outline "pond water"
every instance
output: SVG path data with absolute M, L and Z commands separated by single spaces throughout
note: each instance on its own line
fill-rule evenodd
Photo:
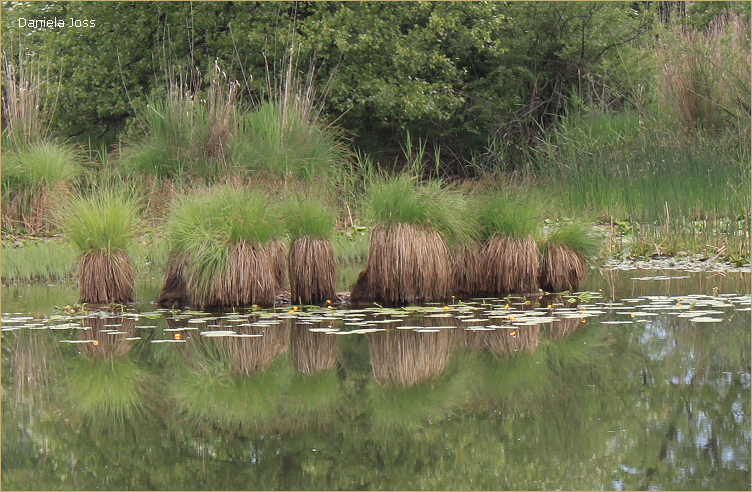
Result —
M 73 304 L 77 294 L 75 284 L 12 286 L 2 288 L 2 489 L 154 490 L 336 490 L 340 489 L 433 490 L 647 490 L 682 489 L 750 490 L 750 274 L 735 272 L 634 269 L 592 270 L 583 293 L 569 296 L 470 300 L 406 309 L 283 308 L 270 311 L 211 313 L 159 310 L 145 301 L 122 313 L 89 313 L 54 309 Z M 153 299 L 160 286 L 152 281 L 138 285 L 141 300 Z

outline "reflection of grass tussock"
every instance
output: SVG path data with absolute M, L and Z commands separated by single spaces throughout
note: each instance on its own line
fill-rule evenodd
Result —
M 120 356 L 94 358 L 79 358 L 74 361 L 67 377 L 65 395 L 71 409 L 82 416 L 93 420 L 107 422 L 121 422 L 125 419 L 133 418 L 144 406 L 143 392 L 146 375 L 131 358 Z
M 279 395 L 285 392 L 289 385 L 291 368 L 284 358 L 277 358 L 265 372 L 248 376 L 230 371 L 229 360 L 214 360 L 214 364 L 185 370 L 178 373 L 171 388 L 178 408 L 188 420 L 198 422 L 209 421 L 226 430 L 246 430 L 260 428 L 275 424 L 283 415 L 279 406 Z
M 414 431 L 421 428 L 425 422 L 441 420 L 466 403 L 471 396 L 470 390 L 478 376 L 475 364 L 465 357 L 457 357 L 448 366 L 442 376 L 431 381 L 426 381 L 407 387 L 389 385 L 385 386 L 374 383 L 368 384 L 369 403 L 372 410 L 372 424 L 378 431 Z
M 498 329 L 494 331 L 485 332 L 487 335 L 485 340 L 486 344 L 493 354 L 498 357 L 507 357 L 521 352 L 534 353 L 537 348 L 541 338 L 541 329 L 538 324 L 533 326 L 519 326 L 507 329 Z
M 421 333 L 410 330 L 387 330 L 389 331 L 368 334 L 372 367 L 374 379 L 382 385 L 393 384 L 400 386 L 409 386 L 440 377 L 449 360 L 451 344 L 451 336 L 448 330 L 441 330 L 437 332 Z
M 134 336 L 135 328 L 135 319 L 121 316 L 114 316 L 100 317 L 97 313 L 84 318 L 81 326 L 89 328 L 84 330 L 78 330 L 79 339 L 86 340 L 93 340 L 93 342 L 80 344 L 79 348 L 82 354 L 91 358 L 100 359 L 114 356 L 118 357 L 128 354 L 131 350 L 133 342 L 125 339 Z
M 556 321 L 549 325 L 549 338 L 556 340 L 568 337 L 582 326 L 582 319 L 578 318 L 563 318 Z
M 295 326 L 291 328 L 290 339 L 290 354 L 293 365 L 296 370 L 302 374 L 311 375 L 325 371 L 334 367 L 337 360 L 338 336 L 322 333 L 318 333 L 312 332 L 306 327 Z
M 285 324 L 281 326 L 250 326 L 246 327 L 234 326 L 224 328 L 233 330 L 240 334 L 261 334 L 261 337 L 227 337 L 228 353 L 231 363 L 231 368 L 234 373 L 249 375 L 258 372 L 262 372 L 269 368 L 275 359 L 286 351 L 289 334 L 289 326 Z
M 41 408 L 43 403 L 48 399 L 55 366 L 60 357 L 60 349 L 56 339 L 49 336 L 41 336 L 36 332 L 24 329 L 14 331 L 12 335 L 3 340 L 3 346 L 8 342 L 11 348 L 10 364 L 13 372 L 13 407 L 15 411 L 28 410 L 29 414 Z

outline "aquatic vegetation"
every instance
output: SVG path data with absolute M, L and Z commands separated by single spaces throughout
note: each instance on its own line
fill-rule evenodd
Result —
M 335 256 L 331 240 L 336 220 L 334 213 L 312 197 L 289 200 L 283 207 L 282 216 L 291 241 L 288 262 L 288 268 L 292 303 L 301 304 L 320 304 L 335 297 L 335 283 L 337 278 Z
M 352 290 L 352 301 L 372 300 L 394 304 L 445 299 L 449 293 L 451 268 L 447 239 L 460 243 L 469 242 L 475 233 L 473 223 L 466 220 L 465 210 L 467 205 L 464 196 L 459 192 L 445 188 L 434 182 L 419 184 L 415 179 L 405 175 L 375 182 L 368 191 L 365 201 L 367 212 L 374 224 L 370 232 L 369 250 L 366 270 L 362 272 Z
M 79 252 L 77 274 L 80 284 L 79 302 L 94 303 L 124 303 L 134 300 L 134 280 L 133 269 L 130 257 L 126 251 L 126 246 L 136 231 L 139 217 L 139 209 L 135 200 L 123 193 L 110 189 L 103 189 L 87 197 L 81 196 L 65 204 L 59 211 L 58 222 L 65 232 L 69 240 Z
M 547 236 L 541 246 L 543 254 L 540 270 L 540 284 L 542 289 L 549 292 L 558 292 L 566 290 L 577 290 L 586 273 L 586 261 L 595 257 L 600 251 L 602 242 L 595 234 L 591 225 L 580 223 L 568 223 L 561 225 Z
M 242 306 L 255 304 L 267 306 L 272 304 L 285 279 L 285 250 L 280 238 L 282 231 L 264 193 L 230 185 L 223 185 L 179 198 L 173 208 L 167 227 L 170 240 L 171 260 L 160 301 L 171 299 L 174 303 L 182 300 L 175 297 L 184 281 L 187 303 L 199 307 Z
M 542 222 L 542 205 L 535 197 L 525 196 L 510 197 L 504 191 L 491 194 L 483 194 L 476 198 L 474 207 L 477 211 L 483 245 L 481 261 L 484 266 L 484 275 L 480 281 L 482 293 L 489 295 L 503 295 L 511 293 L 531 293 L 538 291 L 539 254 L 536 240 L 540 233 Z

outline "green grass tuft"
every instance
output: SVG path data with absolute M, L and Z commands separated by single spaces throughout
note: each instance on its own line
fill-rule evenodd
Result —
M 541 229 L 543 214 L 543 205 L 539 200 L 521 196 L 511 197 L 502 191 L 494 193 L 485 193 L 474 198 L 472 210 L 476 211 L 480 235 L 482 240 L 489 240 L 496 234 L 507 237 L 518 239 L 529 237 L 538 238 Z
M 398 176 L 376 181 L 367 191 L 365 199 L 366 213 L 374 223 L 384 226 L 407 224 L 434 229 L 448 239 L 459 242 L 468 242 L 476 236 L 477 232 L 474 222 L 468 219 L 466 198 L 458 191 L 443 187 L 436 181 L 419 184 L 415 178 L 403 174 Z
M 52 141 L 32 144 L 22 149 L 8 154 L 4 159 L 2 173 L 3 188 L 9 190 L 37 190 L 41 188 L 51 189 L 59 183 L 69 182 L 79 176 L 81 169 L 77 155 L 72 149 Z
M 546 237 L 545 242 L 549 244 L 557 244 L 565 247 L 581 255 L 585 258 L 593 258 L 599 255 L 603 247 L 603 240 L 595 232 L 592 226 L 588 224 L 579 222 L 562 224 L 558 227 Z
M 235 139 L 232 150 L 232 158 L 236 166 L 257 171 L 265 171 L 276 176 L 286 176 L 290 175 L 311 180 L 317 176 L 327 174 L 334 178 L 338 173 L 338 169 L 348 158 L 348 149 L 341 142 L 339 136 L 332 127 L 326 127 L 306 113 L 304 107 L 294 101 L 288 105 L 279 101 L 262 102 L 255 110 L 244 115 L 239 121 L 239 133 L 247 136 L 242 139 Z
M 88 197 L 79 197 L 64 205 L 59 214 L 58 221 L 65 234 L 79 252 L 99 252 L 111 255 L 120 250 L 125 249 L 129 240 L 136 232 L 139 219 L 139 207 L 134 199 L 121 192 L 110 189 L 104 189 L 96 192 Z
M 337 214 L 331 208 L 326 206 L 321 200 L 310 197 L 303 198 L 298 197 L 287 200 L 282 206 L 282 217 L 285 224 L 286 231 L 292 241 L 299 237 L 304 236 L 320 239 L 331 239 L 337 219 Z

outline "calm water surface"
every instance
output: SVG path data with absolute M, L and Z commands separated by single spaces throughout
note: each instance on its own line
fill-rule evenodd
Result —
M 674 270 L 593 271 L 583 296 L 489 299 L 403 310 L 282 309 L 272 312 L 218 314 L 160 311 L 146 301 L 123 315 L 67 314 L 55 309 L 76 301 L 75 285 L 2 287 L 2 488 L 6 490 L 148 490 L 259 490 L 418 489 L 441 490 L 665 490 L 750 490 L 750 274 L 687 273 Z M 153 299 L 159 287 L 152 282 L 139 285 L 141 299 Z

